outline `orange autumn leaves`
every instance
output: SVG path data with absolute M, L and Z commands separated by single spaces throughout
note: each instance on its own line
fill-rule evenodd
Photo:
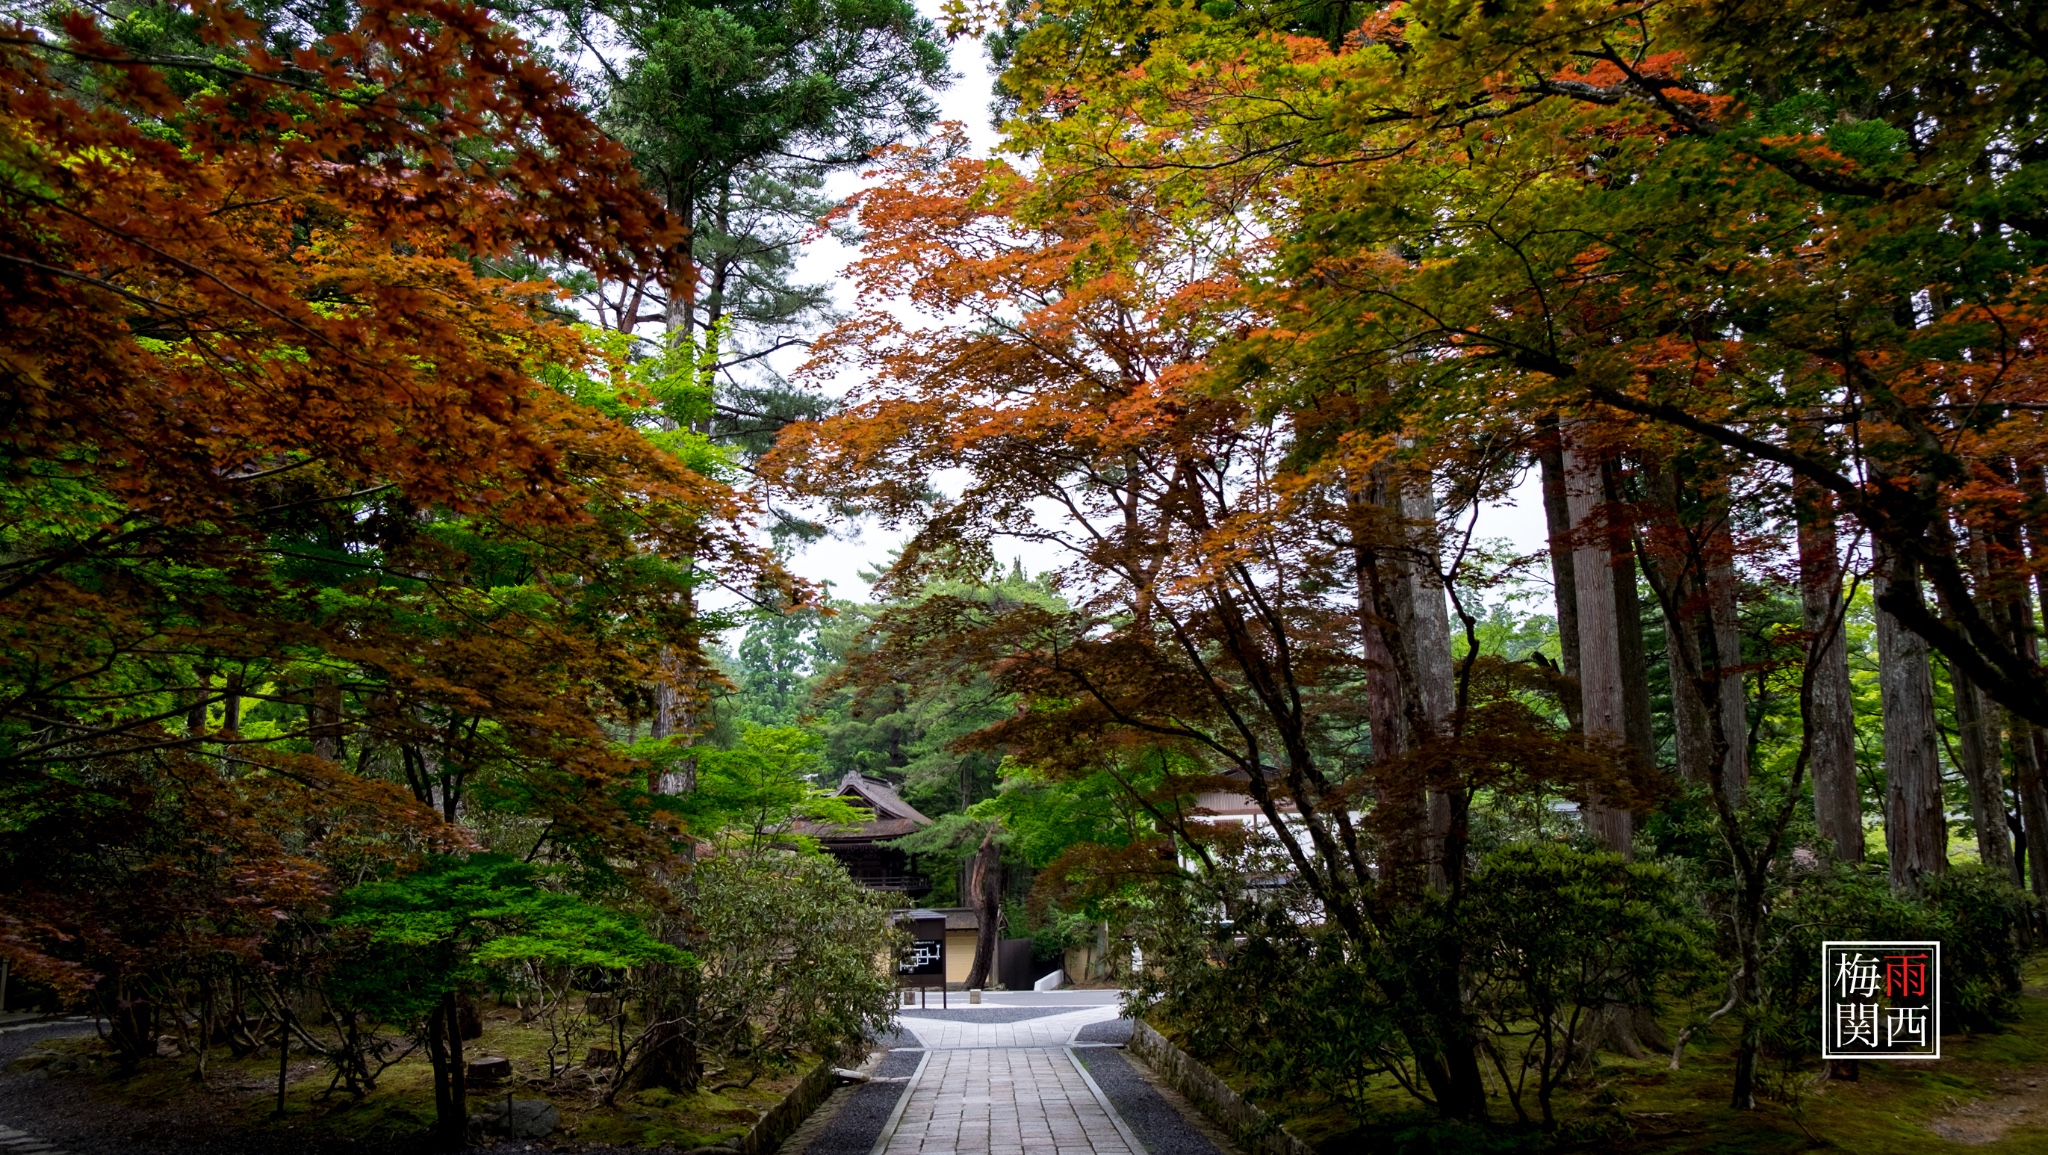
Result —
M 1342 582 L 1330 496 L 1385 469 L 1428 477 L 1458 505 L 1504 491 L 1552 414 L 1594 423 L 1600 445 L 1648 463 L 1729 455 L 1764 543 L 1790 540 L 1792 476 L 1833 490 L 1845 515 L 1925 569 L 1928 597 L 1891 607 L 2012 710 L 2048 723 L 2048 680 L 2003 617 L 2044 564 L 2039 365 L 2043 215 L 2018 176 L 1999 184 L 2016 96 L 1942 106 L 1951 130 L 1917 140 L 1908 98 L 1947 102 L 1896 49 L 1933 10 L 1900 7 L 1879 42 L 1784 11 L 1708 1 L 1688 5 L 1392 4 L 1346 29 L 1311 28 L 1278 9 L 1046 4 L 1020 34 L 1003 87 L 1018 100 L 1003 143 L 1015 166 L 899 153 L 857 208 L 870 237 L 857 270 L 872 305 L 819 346 L 824 362 L 863 375 L 844 415 L 792 431 L 776 464 L 784 481 L 916 524 L 903 573 L 984 557 L 1010 531 L 1069 546 L 1075 583 L 1139 613 L 1157 595 L 1215 596 L 1234 565 L 1318 591 Z M 2011 59 L 2032 85 L 2040 71 L 1989 17 L 1956 24 L 1942 60 Z M 1882 75 L 1842 77 L 1842 58 L 1870 59 Z M 924 314 L 916 322 L 880 303 L 890 295 Z M 1033 510 L 1078 520 L 1049 532 Z
M 305 30 L 265 28 L 227 4 L 195 3 L 103 22 L 79 10 L 54 29 L 0 26 L 0 435 L 0 807 L 21 818 L 0 847 L 14 882 L 0 898 L 0 948 L 26 973 L 76 989 L 149 958 L 161 935 L 182 924 L 239 946 L 367 864 L 460 841 L 433 813 L 457 810 L 455 789 L 533 822 L 575 853 L 663 856 L 667 843 L 633 809 L 630 786 L 643 776 L 606 727 L 644 712 L 663 648 L 697 645 L 686 593 L 696 567 L 721 567 L 751 586 L 758 562 L 742 498 L 590 399 L 621 374 L 580 336 L 554 285 L 515 272 L 537 259 L 615 277 L 671 274 L 681 233 L 559 79 L 483 6 L 371 3 L 350 26 L 279 57 L 275 44 Z
M 7 298 L 13 391 L 36 420 L 9 427 L 16 451 L 50 457 L 87 442 L 127 463 L 104 474 L 109 487 L 156 502 L 151 518 L 214 518 L 235 501 L 221 481 L 264 453 L 311 451 L 354 480 L 398 484 L 423 502 L 474 508 L 511 500 L 546 512 L 564 448 L 540 431 L 567 407 L 533 383 L 531 366 L 580 356 L 567 327 L 539 320 L 535 288 L 477 278 L 469 261 L 532 248 L 611 270 L 660 261 L 669 233 L 661 209 L 635 188 L 620 150 L 564 105 L 569 95 L 514 40 L 463 5 L 367 10 L 362 26 L 287 65 L 255 45 L 224 43 L 249 59 L 187 81 L 208 85 L 184 101 L 166 89 L 165 69 L 107 42 L 93 22 L 72 18 L 73 41 L 58 47 L 21 28 L 4 62 L 14 181 L 7 209 L 14 291 Z M 228 9 L 199 9 L 216 37 L 237 27 Z

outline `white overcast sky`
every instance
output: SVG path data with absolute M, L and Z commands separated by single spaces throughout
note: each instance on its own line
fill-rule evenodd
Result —
M 804 578 L 831 583 L 834 595 L 864 601 L 870 589 L 858 574 L 884 565 L 905 534 L 870 523 L 837 526 L 830 536 L 808 546 L 790 560 L 791 569 Z M 950 87 L 938 95 L 943 119 L 962 122 L 977 155 L 990 155 L 997 139 L 989 117 L 993 75 L 986 51 L 978 41 L 964 40 L 951 45 L 951 63 L 955 78 Z M 1540 494 L 1532 480 L 1516 491 L 1513 502 L 1484 509 L 1475 536 L 1480 539 L 1505 539 L 1516 552 L 1531 553 L 1543 547 L 1545 536 Z M 809 243 L 797 261 L 800 281 L 835 284 L 841 307 L 851 307 L 852 294 L 842 275 L 853 251 L 827 235 Z M 1064 559 L 1051 547 L 1023 542 L 1001 544 L 996 555 L 1004 562 L 1019 557 L 1028 573 L 1036 573 L 1056 567 Z M 847 173 L 834 179 L 832 193 L 848 195 L 861 185 L 857 174 Z M 935 0 L 919 0 L 919 8 L 936 19 L 941 4 Z M 802 359 L 797 357 L 779 367 L 787 371 Z

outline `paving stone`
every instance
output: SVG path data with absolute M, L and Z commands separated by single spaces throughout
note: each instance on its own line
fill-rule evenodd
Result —
M 910 1090 L 897 1126 L 882 1148 L 882 1155 L 1144 1155 L 1127 1140 L 1125 1131 L 1074 1065 L 1065 1046 L 1084 1025 L 1116 1016 L 1115 1007 L 1087 1007 L 1008 1023 L 903 1015 L 904 1025 L 926 1043 L 931 1056 Z
M 784 1149 L 783 1155 L 1237 1155 L 1220 1147 L 1204 1152 L 1157 1113 L 1181 1106 L 1152 1100 L 1139 1103 L 1152 1136 L 1169 1137 L 1162 1150 L 1149 1151 L 1118 1112 L 1117 1100 L 1085 1073 L 1075 1057 L 1129 1033 L 1127 1024 L 1119 1028 L 1114 1004 L 1047 1009 L 1033 1014 L 901 1013 L 899 1032 L 883 1045 L 921 1045 L 921 1050 L 890 1049 L 871 1073 L 878 1079 L 916 1073 L 906 1084 L 873 1082 L 836 1093 L 831 1116 Z M 879 1117 L 894 1112 L 893 1123 Z

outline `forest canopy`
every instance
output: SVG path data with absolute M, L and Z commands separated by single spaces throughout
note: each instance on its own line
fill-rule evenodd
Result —
M 706 1095 L 862 1047 L 892 1012 L 891 913 L 909 897 L 977 910 L 976 986 L 1001 934 L 1104 982 L 1197 1057 L 1256 1073 L 1256 1094 L 1333 1104 L 1344 1137 L 1503 1126 L 1551 1136 L 1597 1103 L 1597 1057 L 1726 1053 L 1730 1109 L 1796 1100 L 1820 1076 L 1814 953 L 1824 939 L 1940 939 L 1956 974 L 1939 995 L 1956 1030 L 2008 1030 L 2048 895 L 2048 448 L 2042 344 L 2048 312 L 2048 8 L 2018 1 L 995 2 L 366 2 L 10 8 L 0 49 L 0 960 L 41 995 L 100 1015 L 124 1064 L 152 1058 L 165 1029 L 241 1060 L 266 1044 L 320 1056 L 338 1094 L 368 1099 L 405 1038 L 431 1064 L 438 1138 L 465 1135 L 464 1032 L 487 996 L 543 1031 L 549 1093 Z M 888 884 L 850 872 L 821 836 L 868 822 L 855 785 L 921 811 Z M 996 62 L 993 152 L 938 112 L 950 41 Z M 902 543 L 863 575 L 800 574 L 804 544 L 868 526 Z M 837 285 L 806 278 L 802 245 L 828 235 L 854 252 Z M 1488 536 L 1511 503 L 1542 519 L 1540 549 Z
M 1119 772 L 1149 812 L 1156 853 L 1089 856 L 1068 880 L 1148 924 L 1162 1013 L 1352 1095 L 1395 1082 L 1450 1119 L 1482 1118 L 1502 1082 L 1532 1088 L 1545 1123 L 1560 1052 L 1668 1047 L 1725 1018 L 1737 1033 L 1733 1104 L 1754 1104 L 1759 1056 L 1798 1056 L 1803 987 L 1770 972 L 1794 942 L 1778 917 L 1789 894 L 1863 885 L 1871 869 L 1934 919 L 1958 887 L 2048 892 L 2048 803 L 2043 794 L 2041 377 L 2043 25 L 2034 5 L 1923 5 L 1050 3 L 953 7 L 956 27 L 987 33 L 1003 61 L 1003 141 L 996 159 L 969 156 L 960 135 L 889 149 L 844 212 L 866 232 L 852 272 L 867 305 L 820 340 L 817 364 L 858 381 L 840 412 L 787 430 L 768 465 L 778 483 L 871 512 L 911 533 L 889 580 L 908 587 L 985 568 L 1008 536 L 1057 544 L 1065 606 L 990 609 L 935 597 L 883 616 L 878 652 L 908 671 L 973 666 L 1017 697 L 1017 711 L 967 741 L 1066 780 Z M 1655 1016 L 1692 962 L 1682 952 L 1615 960 L 1606 990 L 1576 993 L 1593 1020 L 1519 1051 L 1534 1002 L 1485 1020 L 1488 921 L 1577 876 L 1663 911 L 1659 878 L 1613 862 L 1684 864 L 1717 962 L 1690 972 L 1728 995 L 1669 1038 Z M 1488 507 L 1521 492 L 1540 484 L 1549 572 L 1530 576 L 1474 535 Z M 1499 596 L 1533 577 L 1548 578 L 1556 644 L 1511 657 L 1481 639 Z M 1371 1009 L 1341 1023 L 1259 1018 L 1273 1003 L 1320 1009 L 1347 986 Z M 1562 807 L 1586 861 L 1519 857 Z M 1245 795 L 1258 837 L 1185 802 L 1216 790 Z M 1330 1069 L 1291 1050 L 1289 1039 L 1335 1030 Z M 1836 938 L 1860 928 L 1837 906 Z

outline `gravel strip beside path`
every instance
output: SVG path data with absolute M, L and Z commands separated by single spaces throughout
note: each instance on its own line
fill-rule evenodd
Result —
M 782 1146 L 778 1155 L 869 1155 L 926 1053 L 915 1035 L 899 1029 L 880 1041 L 884 1049 L 868 1073 L 874 1081 L 838 1088 Z
M 1123 1120 L 1151 1155 L 1236 1155 L 1236 1148 L 1177 1094 L 1153 1081 L 1148 1071 L 1114 1047 L 1076 1047 L 1073 1051 Z M 1125 1035 L 1129 1034 L 1129 1022 L 1124 1021 Z
M 1121 1046 L 1128 1043 L 1133 1033 L 1133 1022 L 1128 1019 L 1115 1019 L 1104 1022 L 1092 1023 L 1080 1029 L 1076 1037 L 1076 1043 L 1107 1044 Z

